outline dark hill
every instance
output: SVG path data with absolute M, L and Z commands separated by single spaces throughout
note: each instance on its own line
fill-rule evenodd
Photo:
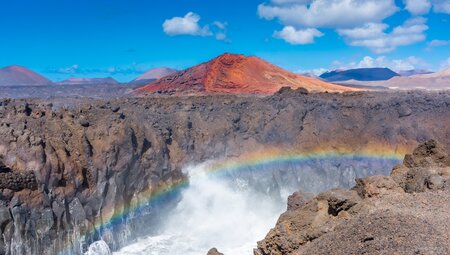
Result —
M 332 71 L 330 72 L 326 72 L 319 77 L 323 79 L 330 82 L 343 81 L 351 80 L 366 81 L 373 81 L 388 80 L 396 76 L 400 75 L 388 68 L 360 68 L 359 69 L 339 70 Z

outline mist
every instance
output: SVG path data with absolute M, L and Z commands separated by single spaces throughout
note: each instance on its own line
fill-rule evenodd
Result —
M 244 171 L 232 172 L 211 173 L 207 171 L 209 163 L 204 163 L 194 166 L 186 167 L 185 172 L 189 177 L 189 186 L 181 193 L 181 199 L 174 210 L 168 214 L 155 235 L 144 237 L 114 253 L 118 255 L 191 255 L 206 254 L 210 248 L 215 247 L 224 254 L 233 255 L 251 254 L 258 241 L 264 238 L 266 234 L 275 224 L 280 214 L 286 210 L 286 197 L 296 191 L 312 192 L 317 193 L 330 188 L 339 187 L 348 187 L 353 185 L 355 178 L 373 174 L 388 174 L 384 169 L 390 169 L 396 162 L 384 160 L 357 159 L 353 160 L 343 159 L 330 159 L 328 160 L 313 160 L 299 164 L 284 164 L 267 167 L 248 168 Z

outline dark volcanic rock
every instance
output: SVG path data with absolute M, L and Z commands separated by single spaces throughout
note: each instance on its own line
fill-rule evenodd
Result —
M 224 255 L 224 254 L 219 252 L 216 248 L 213 248 L 209 250 L 207 254 L 208 255 Z
M 358 193 L 352 190 L 340 189 L 334 189 L 320 194 L 315 198 L 321 201 L 328 201 L 328 213 L 334 216 L 338 216 L 339 212 L 347 211 L 358 203 L 362 199 L 358 195 Z
M 450 243 L 446 240 L 450 239 L 450 190 L 445 188 L 446 184 L 450 179 L 447 173 L 449 156 L 442 147 L 432 140 L 419 146 L 412 155 L 407 155 L 402 166 L 395 168 L 392 174 L 395 178 L 388 176 L 374 176 L 357 180 L 357 185 L 351 190 L 334 190 L 320 194 L 307 203 L 302 207 L 287 212 L 281 215 L 275 227 L 268 234 L 264 240 L 258 242 L 258 248 L 254 250 L 254 255 L 301 254 L 450 254 Z
M 440 189 L 450 182 L 450 156 L 446 154 L 446 152 L 442 145 L 437 144 L 435 140 L 431 140 L 421 145 L 410 155 L 406 155 L 404 160 L 403 165 L 396 167 L 391 174 L 395 181 L 401 185 L 406 192 L 421 192 L 428 190 Z
M 302 207 L 288 211 L 281 215 L 275 227 L 268 234 L 264 240 L 258 243 L 258 248 L 254 250 L 256 255 L 276 255 L 293 254 L 300 246 L 312 241 L 331 230 L 337 225 L 337 218 L 339 219 L 348 217 L 348 210 L 357 204 L 361 199 L 355 191 L 336 189 L 321 194 L 308 202 Z
M 0 189 L 7 189 L 17 191 L 24 189 L 35 189 L 37 188 L 37 184 L 34 172 L 14 173 L 8 172 L 10 173 L 0 173 Z
M 402 188 L 394 181 L 392 177 L 388 176 L 372 176 L 362 179 L 356 179 L 356 186 L 352 189 L 356 190 L 359 195 L 364 198 L 382 196 L 386 194 L 395 193 L 400 193 L 404 192 Z
M 114 251 L 134 239 L 155 229 L 167 210 L 174 206 L 179 198 L 178 192 L 162 198 L 161 204 L 144 206 L 138 215 L 123 213 L 133 205 L 145 204 L 153 191 L 185 181 L 181 170 L 183 166 L 212 159 L 233 158 L 247 153 L 276 147 L 281 150 L 302 151 L 329 150 L 338 153 L 340 149 L 357 153 L 369 149 L 376 151 L 410 149 L 432 137 L 450 146 L 449 131 L 443 127 L 450 126 L 450 97 L 448 93 L 318 93 L 298 93 L 292 92 L 266 97 L 220 95 L 214 96 L 126 98 L 108 101 L 79 99 L 27 100 L 0 100 L 0 188 L 0 249 L 7 254 L 80 254 L 86 251 L 89 244 L 102 238 Z M 296 209 L 289 211 L 279 219 L 299 219 L 296 223 L 280 229 L 275 237 L 286 244 L 279 246 L 267 244 L 267 251 L 275 251 L 281 247 L 284 255 L 296 250 L 300 244 L 310 242 L 331 231 L 340 221 L 353 215 L 361 203 L 355 196 L 361 191 L 334 191 L 301 205 L 301 201 L 293 202 Z M 371 163 L 363 160 L 350 165 L 339 162 L 312 161 L 300 171 L 279 171 L 267 177 L 251 179 L 258 185 L 268 188 L 271 195 L 276 193 L 277 183 L 289 183 L 309 192 L 317 192 L 336 187 L 352 187 L 354 179 L 370 175 L 388 174 L 387 164 L 390 168 L 395 161 L 381 160 Z M 415 173 L 428 162 L 434 162 L 438 155 L 428 159 L 412 159 L 392 178 L 403 187 L 440 191 L 448 186 L 448 168 L 443 166 L 431 174 Z M 363 191 L 374 199 L 383 189 L 394 190 L 389 183 L 370 181 L 361 186 Z M 410 115 L 400 118 L 397 109 L 400 104 L 415 110 Z M 298 236 L 286 238 L 284 234 L 301 230 Z M 423 175 L 424 185 L 410 180 Z M 116 224 L 103 225 L 114 215 Z M 429 146 L 424 153 L 435 150 Z
M 288 197 L 287 208 L 288 211 L 293 210 L 295 210 L 304 206 L 307 202 L 313 198 L 313 193 L 297 192 L 294 193 Z

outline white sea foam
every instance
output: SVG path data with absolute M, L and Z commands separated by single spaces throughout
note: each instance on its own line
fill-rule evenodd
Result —
M 88 251 L 84 254 L 87 255 L 110 255 L 112 254 L 107 244 L 102 240 L 94 242 L 90 245 Z
M 213 247 L 228 255 L 234 255 L 251 254 L 256 245 L 257 241 L 263 239 L 268 230 L 275 225 L 277 219 L 281 212 L 285 210 L 285 199 L 274 199 L 266 195 L 257 192 L 250 187 L 245 180 L 237 179 L 231 180 L 227 178 L 204 174 L 203 165 L 189 168 L 190 186 L 182 193 L 182 198 L 177 207 L 170 215 L 161 230 L 160 235 L 143 238 L 137 242 L 121 249 L 113 254 L 120 255 L 194 255 L 206 254 L 209 249 Z

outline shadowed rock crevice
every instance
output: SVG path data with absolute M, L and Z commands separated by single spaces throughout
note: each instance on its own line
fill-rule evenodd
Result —
M 37 184 L 34 172 L 30 172 L 18 173 L 6 172 L 8 173 L 0 173 L 0 189 L 7 189 L 15 191 L 19 191 L 25 189 L 35 189 L 37 188 Z

